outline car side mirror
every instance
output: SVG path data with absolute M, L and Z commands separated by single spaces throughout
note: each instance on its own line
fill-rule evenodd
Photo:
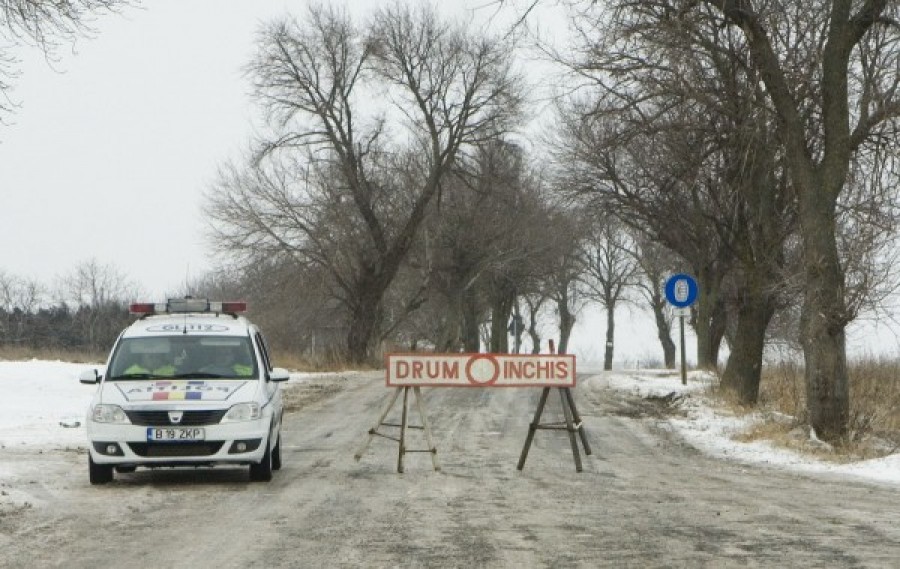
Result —
M 83 384 L 95 384 L 99 383 L 102 376 L 99 373 L 96 368 L 82 371 L 79 375 L 79 381 Z
M 290 376 L 289 372 L 285 369 L 276 367 L 270 372 L 268 377 L 269 381 L 278 382 L 283 382 L 289 380 Z

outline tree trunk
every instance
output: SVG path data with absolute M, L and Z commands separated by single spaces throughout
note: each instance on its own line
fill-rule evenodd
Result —
M 736 395 L 739 402 L 745 405 L 755 404 L 758 400 L 762 362 L 766 330 L 774 312 L 774 299 L 763 291 L 759 283 L 748 282 L 748 288 L 742 297 L 737 316 L 737 328 L 730 354 L 721 382 L 722 388 Z
M 724 305 L 720 298 L 720 277 L 711 271 L 705 270 L 699 270 L 697 277 L 699 291 L 698 295 L 695 325 L 694 327 L 697 338 L 697 365 L 699 369 L 715 370 L 718 362 L 718 352 L 725 329 L 724 322 Z
M 838 258 L 835 227 L 835 206 L 824 191 L 806 191 L 801 195 L 800 206 L 803 246 L 803 261 L 805 276 L 804 300 L 801 318 L 801 341 L 804 352 L 807 405 L 810 423 L 820 438 L 831 442 L 845 437 L 849 428 L 849 385 L 846 360 L 845 329 L 848 319 L 844 298 L 844 274 Z
M 437 340 L 436 349 L 442 352 L 456 352 L 459 348 L 463 334 L 463 306 L 462 293 L 457 290 L 447 295 L 448 304 L 446 318 L 441 330 L 439 339 Z
M 604 370 L 612 370 L 613 355 L 614 347 L 615 315 L 615 302 L 610 302 L 607 306 L 607 322 L 606 339 L 604 357 Z
M 462 309 L 463 313 L 462 318 L 462 342 L 464 351 L 468 353 L 476 353 L 480 352 L 480 342 L 478 305 L 476 293 L 474 287 L 470 287 L 463 292 Z
M 528 297 L 524 297 L 528 308 L 528 326 L 527 330 L 532 342 L 531 354 L 539 354 L 541 350 L 541 338 L 536 328 L 537 322 L 537 315 L 545 299 L 542 298 L 536 302 L 532 302 Z
M 507 327 L 514 302 L 515 296 L 512 290 L 498 290 L 496 297 L 492 299 L 491 308 L 491 326 L 490 353 L 508 353 L 508 342 Z
M 531 354 L 539 354 L 541 350 L 541 338 L 537 331 L 534 323 L 533 322 L 529 324 L 528 332 L 532 342 Z
M 351 303 L 349 327 L 347 338 L 348 357 L 351 363 L 358 364 L 367 363 L 372 359 L 370 349 L 382 323 L 382 300 L 393 276 L 395 270 L 388 276 L 383 272 L 373 268 L 358 280 Z
M 652 306 L 657 328 L 658 338 L 661 344 L 664 354 L 664 364 L 667 369 L 674 369 L 676 365 L 676 346 L 671 335 L 670 323 L 666 320 L 664 311 L 665 301 L 654 302 Z
M 368 363 L 370 357 L 369 349 L 371 340 L 374 336 L 379 322 L 379 305 L 367 302 L 360 302 L 354 306 L 351 314 L 347 339 L 348 356 L 352 364 Z
M 718 295 L 716 304 L 713 308 L 711 316 L 709 335 L 710 335 L 710 342 L 708 348 L 708 359 L 709 365 L 708 369 L 713 370 L 718 370 L 719 355 L 723 339 L 727 330 L 727 312 L 724 300 Z
M 560 337 L 556 353 L 561 354 L 567 353 L 569 339 L 576 320 L 576 316 L 568 310 L 567 297 L 562 302 L 558 302 Z

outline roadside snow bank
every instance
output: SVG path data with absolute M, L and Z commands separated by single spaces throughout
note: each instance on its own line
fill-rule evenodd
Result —
M 705 393 L 719 381 L 714 375 L 704 372 L 689 372 L 687 385 L 681 385 L 680 374 L 664 370 L 641 370 L 637 371 L 606 373 L 588 378 L 585 383 L 589 389 L 600 390 L 609 388 L 646 398 L 655 397 L 678 396 L 678 405 L 686 417 L 670 417 L 666 424 L 689 444 L 708 455 L 749 464 L 763 465 L 801 472 L 828 473 L 896 484 L 900 483 L 900 454 L 846 464 L 837 464 L 816 459 L 775 445 L 767 441 L 741 442 L 733 439 L 736 435 L 746 432 L 763 419 L 760 413 L 750 413 L 739 417 L 716 405 Z
M 96 387 L 79 383 L 78 376 L 84 369 L 103 368 L 103 364 L 79 364 L 32 360 L 23 362 L 0 362 L 0 446 L 22 445 L 40 445 L 50 447 L 84 447 L 86 443 L 83 424 L 89 403 Z M 63 427 L 61 423 L 79 425 L 72 428 Z

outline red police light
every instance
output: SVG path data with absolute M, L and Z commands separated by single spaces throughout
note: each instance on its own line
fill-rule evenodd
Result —
M 245 312 L 247 309 L 247 303 L 244 301 L 228 301 L 221 303 L 221 308 L 222 312 L 229 313 L 236 313 Z
M 132 314 L 153 314 L 155 311 L 155 305 L 152 303 L 132 303 L 129 308 L 129 312 Z

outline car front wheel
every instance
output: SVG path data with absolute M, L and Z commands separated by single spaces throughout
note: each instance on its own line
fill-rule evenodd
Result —
M 281 449 L 280 448 L 281 437 L 279 433 L 275 447 L 272 450 L 272 469 L 277 471 L 281 469 L 282 465 Z
M 113 479 L 113 466 L 95 463 L 89 453 L 88 457 L 89 459 L 89 475 L 90 483 L 94 485 L 105 484 L 111 482 Z
M 273 464 L 272 451 L 267 440 L 266 449 L 261 461 L 257 464 L 251 464 L 249 469 L 250 471 L 250 480 L 255 482 L 257 481 L 266 482 L 272 479 Z

